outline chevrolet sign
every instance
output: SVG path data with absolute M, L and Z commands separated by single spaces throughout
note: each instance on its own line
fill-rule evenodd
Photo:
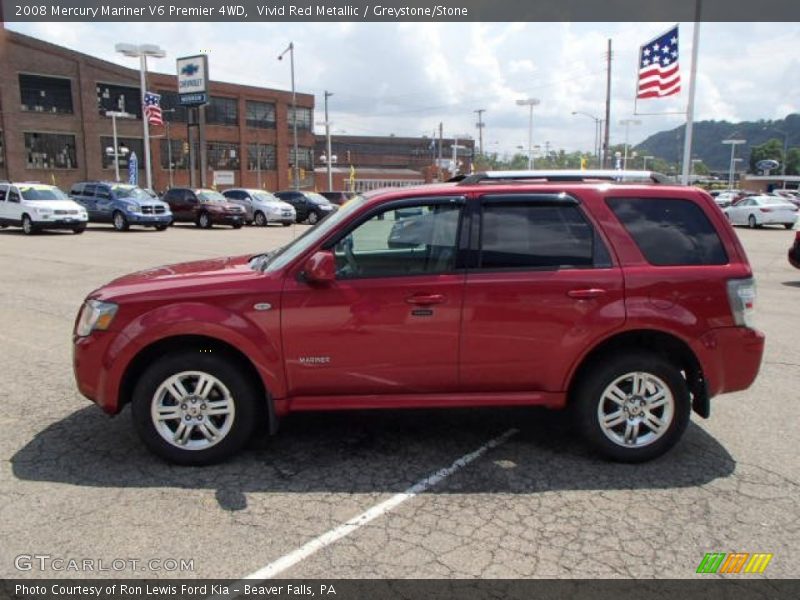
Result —
M 207 55 L 200 55 L 196 56 L 177 58 L 177 75 L 178 91 L 181 105 L 190 106 L 194 106 L 207 103 L 208 95 L 208 59 Z

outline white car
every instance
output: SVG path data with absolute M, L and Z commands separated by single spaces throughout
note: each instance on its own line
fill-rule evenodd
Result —
M 25 234 L 32 234 L 40 230 L 51 229 L 69 229 L 78 235 L 85 230 L 88 219 L 86 209 L 72 200 L 57 187 L 35 183 L 6 183 L 0 183 L 0 227 L 20 226 Z
M 782 198 L 766 195 L 758 195 L 745 198 L 736 204 L 725 209 L 724 212 L 732 225 L 747 225 L 752 228 L 759 227 L 766 224 L 773 224 L 782 225 L 787 229 L 791 229 L 797 220 L 798 214 L 798 207 Z
M 223 191 L 223 194 L 229 202 L 238 204 L 246 209 L 246 221 L 261 226 L 265 226 L 271 223 L 280 223 L 285 226 L 295 223 L 296 215 L 294 207 L 266 191 L 257 189 L 236 188 Z

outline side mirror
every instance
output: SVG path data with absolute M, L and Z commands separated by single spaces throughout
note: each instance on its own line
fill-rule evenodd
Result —
M 318 251 L 307 260 L 304 266 L 303 274 L 306 281 L 312 283 L 326 284 L 335 281 L 335 261 L 333 252 L 329 251 Z

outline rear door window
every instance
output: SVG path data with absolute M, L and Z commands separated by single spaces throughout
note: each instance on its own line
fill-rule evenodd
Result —
M 479 269 L 554 269 L 610 266 L 610 258 L 607 251 L 576 204 L 562 204 L 520 199 L 507 202 L 500 199 L 483 202 Z
M 656 266 L 702 265 L 720 265 L 728 263 L 728 257 L 718 234 L 702 209 L 692 201 L 684 199 L 662 198 L 609 198 L 607 203 L 633 239 L 648 262 Z

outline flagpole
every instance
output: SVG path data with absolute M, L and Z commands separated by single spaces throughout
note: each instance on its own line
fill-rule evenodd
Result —
M 696 6 L 693 36 L 692 58 L 689 83 L 687 110 L 686 112 L 687 118 L 686 122 L 683 159 L 682 168 L 682 185 L 688 185 L 691 166 L 691 156 L 693 128 L 695 89 L 699 41 L 700 17 L 702 0 L 696 0 Z

